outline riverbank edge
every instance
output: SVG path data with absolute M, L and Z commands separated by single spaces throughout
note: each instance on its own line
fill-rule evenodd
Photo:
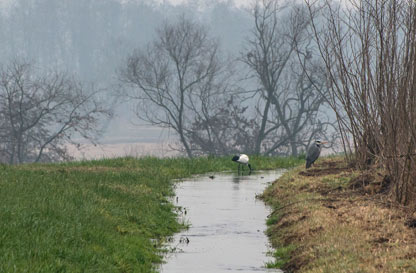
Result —
M 218 157 L 179 158 L 160 158 L 150 157 L 134 158 L 130 157 L 72 162 L 26 164 L 11 166 L 1 164 L 0 193 L 0 272 L 157 272 L 164 258 L 163 244 L 174 234 L 184 228 L 178 217 L 177 209 L 171 201 L 174 191 L 175 180 L 200 174 L 209 175 L 224 171 L 237 171 L 237 165 L 228 157 Z M 255 170 L 293 167 L 301 163 L 303 158 L 290 158 L 255 156 L 250 156 L 250 162 Z
M 389 201 L 386 186 L 385 177 L 382 170 L 372 170 L 367 173 L 360 173 L 347 165 L 341 157 L 319 159 L 315 167 L 305 170 L 303 165 L 290 170 L 268 187 L 261 197 L 273 209 L 267 220 L 268 229 L 267 234 L 274 250 L 275 263 L 266 265 L 271 268 L 279 268 L 287 272 L 416 272 L 416 214 Z

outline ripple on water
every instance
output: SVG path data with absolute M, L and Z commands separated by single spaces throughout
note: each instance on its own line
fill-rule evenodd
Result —
M 256 195 L 262 193 L 268 183 L 272 182 L 282 174 L 282 170 L 267 172 L 260 172 L 247 176 L 238 176 L 234 174 L 215 174 L 215 178 L 203 177 L 194 178 L 178 183 L 176 187 L 176 205 L 186 209 L 187 214 L 183 214 L 184 220 L 191 225 L 189 229 L 175 235 L 168 248 L 172 250 L 166 258 L 166 263 L 161 266 L 161 273 L 212 273 L 235 272 L 282 272 L 278 270 L 265 269 L 264 264 L 274 259 L 266 255 L 270 250 L 267 238 L 264 232 L 266 228 L 265 221 L 270 211 L 263 203 L 255 198 Z

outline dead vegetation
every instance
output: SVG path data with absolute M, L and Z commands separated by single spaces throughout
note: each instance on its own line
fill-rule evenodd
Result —
M 274 205 L 275 209 L 271 216 L 276 219 L 269 229 L 269 233 L 273 244 L 277 249 L 290 246 L 294 249 L 291 253 L 290 258 L 283 268 L 286 272 L 416 272 L 416 210 L 408 206 L 406 207 L 390 201 L 388 191 L 390 180 L 383 170 L 375 170 L 359 173 L 338 159 L 325 159 L 309 170 L 305 171 L 300 168 L 291 171 L 278 180 L 266 191 L 264 198 Z
M 389 176 L 388 180 L 390 196 L 397 202 L 403 205 L 416 206 L 416 184 L 415 180 L 416 170 L 416 129 L 414 122 L 416 115 L 416 98 L 415 94 L 416 80 L 416 0 L 345 0 L 341 6 L 337 1 L 317 1 L 305 0 L 311 17 L 311 23 L 320 55 L 324 61 L 329 82 L 328 103 L 335 112 L 338 120 L 339 132 L 342 136 L 345 154 L 350 161 L 354 161 L 358 168 L 363 171 L 381 166 Z M 386 183 L 381 183 L 379 188 L 373 188 L 370 182 L 370 188 L 363 191 L 384 191 Z M 322 14 L 318 21 L 315 14 Z M 364 182 L 368 178 L 363 176 Z

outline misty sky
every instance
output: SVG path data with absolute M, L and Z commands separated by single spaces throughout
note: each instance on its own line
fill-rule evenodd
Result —
M 121 11 L 114 10 L 117 6 L 102 7 L 96 4 L 101 0 L 92 1 L 104 17 L 97 17 L 100 23 L 95 26 L 90 11 L 77 10 L 75 3 L 73 9 L 73 14 L 62 15 L 56 12 L 56 5 L 51 7 L 49 12 L 47 6 L 42 6 L 37 9 L 32 6 L 29 14 L 23 13 L 18 9 L 26 7 L 15 5 L 19 0 L 0 0 L 0 14 L 6 15 L 3 19 L 7 22 L 0 27 L 0 37 L 9 37 L 9 39 L 2 39 L 4 43 L 0 55 L 0 60 L 4 62 L 15 56 L 23 56 L 46 68 L 61 65 L 62 71 L 68 71 L 86 81 L 91 81 L 96 83 L 109 84 L 106 80 L 114 78 L 114 74 L 120 63 L 133 48 L 140 48 L 152 40 L 155 29 L 163 20 L 174 18 L 181 12 L 188 12 L 192 16 L 201 16 L 202 22 L 208 26 L 213 37 L 219 38 L 223 50 L 236 55 L 241 51 L 244 38 L 249 32 L 251 22 L 245 9 L 256 0 L 113 0 L 123 3 L 142 3 L 155 9 L 140 6 L 130 14 L 126 12 L 122 14 L 134 22 L 137 28 L 130 28 L 130 35 L 124 35 L 117 30 L 117 20 L 112 17 L 121 15 Z M 164 132 L 157 128 L 145 125 L 137 119 L 131 111 L 134 106 L 118 105 L 115 118 L 106 125 L 106 132 L 100 142 L 107 144 L 141 142 L 158 142 L 171 138 L 172 133 Z M 25 1 L 19 3 L 53 3 L 53 1 Z M 69 43 L 65 44 L 65 36 L 61 34 L 72 35 Z M 186 5 L 184 9 L 173 6 Z M 171 7 L 164 10 L 163 4 Z M 235 6 L 242 9 L 229 8 Z M 138 122 L 142 126 L 135 126 Z M 11 18 L 6 16 L 12 14 Z M 79 3 L 83 1 L 73 1 Z M 197 12 L 193 13 L 194 8 Z
M 180 4 L 182 4 L 194 2 L 198 2 L 203 5 L 205 5 L 213 2 L 211 1 L 213 0 L 165 0 L 168 2 L 175 5 Z M 248 4 L 252 2 L 252 0 L 235 0 L 231 2 L 234 2 L 238 7 L 250 5 Z M 163 0 L 153 0 L 153 2 L 163 3 L 165 1 Z M 229 2 L 229 0 L 221 0 L 218 2 Z
M 130 2 L 134 1 L 139 2 L 153 2 L 159 4 L 163 4 L 165 1 L 171 4 L 176 5 L 193 3 L 197 3 L 200 5 L 205 6 L 203 5 L 208 5 L 214 1 L 211 0 L 120 0 L 120 2 Z M 250 5 L 253 1 L 251 0 L 218 0 L 218 2 L 234 2 L 236 6 L 241 7 L 246 7 Z M 1 5 L 6 5 L 6 6 L 13 2 L 15 0 L 0 0 Z

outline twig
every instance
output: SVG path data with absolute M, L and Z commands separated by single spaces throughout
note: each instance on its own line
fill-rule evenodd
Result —
M 272 213 L 273 214 L 278 211 L 293 205 L 304 202 L 313 201 L 332 201 L 332 202 L 336 201 L 340 201 L 340 199 L 324 198 L 308 198 L 310 199 L 299 200 L 301 201 L 292 202 L 280 207 L 276 208 Z

